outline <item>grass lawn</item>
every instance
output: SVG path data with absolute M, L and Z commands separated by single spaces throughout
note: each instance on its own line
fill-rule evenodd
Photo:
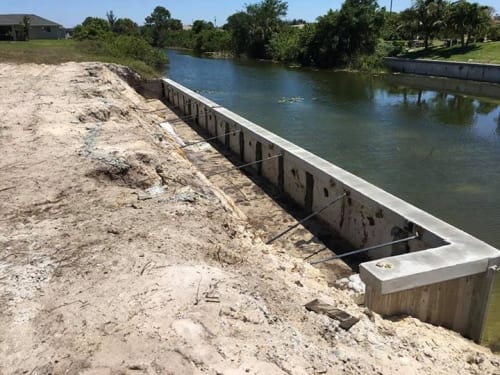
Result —
M 448 47 L 431 47 L 426 52 L 423 48 L 417 51 L 410 52 L 400 56 L 401 57 L 417 59 L 430 59 L 454 61 L 500 64 L 500 42 L 487 42 L 485 43 L 478 43 L 465 47 L 458 46 Z
M 51 64 L 57 64 L 72 61 L 76 62 L 93 61 L 121 64 L 131 68 L 146 78 L 158 77 L 162 75 L 163 71 L 158 71 L 139 60 L 128 58 L 120 57 L 94 52 L 92 44 L 86 41 L 83 42 L 69 39 L 71 40 L 34 40 L 26 42 L 21 41 L 17 42 L 0 42 L 0 62 L 28 63 Z

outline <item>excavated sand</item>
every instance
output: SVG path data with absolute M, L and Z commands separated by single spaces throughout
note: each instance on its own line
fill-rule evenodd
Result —
M 115 73 L 128 74 L 124 68 L 94 63 L 70 63 L 57 66 L 0 64 L 0 370 L 0 374 L 412 374 L 500 374 L 500 357 L 452 332 L 407 317 L 385 320 L 352 302 L 349 292 L 336 289 L 321 270 L 311 267 L 279 244 L 267 247 L 239 207 L 195 167 L 159 123 L 175 117 L 170 111 L 149 112 L 164 106 L 157 101 L 146 101 Z M 348 331 L 341 329 L 338 322 L 306 310 L 304 305 L 317 297 L 362 319 Z

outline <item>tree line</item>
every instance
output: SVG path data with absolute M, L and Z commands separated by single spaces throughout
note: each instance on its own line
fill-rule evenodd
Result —
M 313 23 L 307 23 L 302 20 L 287 21 L 288 3 L 282 0 L 262 0 L 257 3 L 245 5 L 244 9 L 231 15 L 222 27 L 217 27 L 211 22 L 196 19 L 190 29 L 184 29 L 181 21 L 172 17 L 170 10 L 158 5 L 141 27 L 128 18 L 116 18 L 111 10 L 105 19 L 89 17 L 75 29 L 75 38 L 83 40 L 110 40 L 126 52 L 149 59 L 152 64 L 164 64 L 158 49 L 168 47 L 187 48 L 199 53 L 216 52 L 259 59 L 270 59 L 282 62 L 323 68 L 346 67 L 361 69 L 374 67 L 381 65 L 384 57 L 401 53 L 405 46 L 405 40 L 429 48 L 434 38 L 446 38 L 450 41 L 455 40 L 463 46 L 487 37 L 494 40 L 500 40 L 500 27 L 494 25 L 492 18 L 494 9 L 464 0 L 452 2 L 445 0 L 414 0 L 412 7 L 399 12 L 389 12 L 374 0 L 345 0 L 339 10 L 332 10 L 321 16 Z
M 282 0 L 263 0 L 258 3 L 246 5 L 245 9 L 228 17 L 227 22 L 222 28 L 215 28 L 212 23 L 199 20 L 194 22 L 192 29 L 173 32 L 165 40 L 167 46 L 190 48 L 197 52 L 218 51 L 226 51 L 238 56 L 244 56 L 260 59 L 271 59 L 284 62 L 325 68 L 336 67 L 350 67 L 357 68 L 372 67 L 383 62 L 383 57 L 402 53 L 407 40 L 412 45 L 421 45 L 427 49 L 434 38 L 447 38 L 450 43 L 455 39 L 464 46 L 487 37 L 493 40 L 500 40 L 500 27 L 493 22 L 493 9 L 479 4 L 461 0 L 452 2 L 445 0 L 414 0 L 411 7 L 400 12 L 390 12 L 379 6 L 376 0 L 345 0 L 340 9 L 321 16 L 313 23 L 297 22 L 302 20 L 285 21 L 289 4 Z

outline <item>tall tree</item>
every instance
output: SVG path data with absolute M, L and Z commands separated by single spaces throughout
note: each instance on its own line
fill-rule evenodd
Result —
M 171 30 L 176 31 L 181 30 L 183 29 L 183 25 L 181 21 L 182 20 L 172 18 L 171 20 L 170 18 L 168 29 Z
M 447 3 L 445 0 L 415 0 L 412 7 L 418 20 L 418 31 L 424 36 L 424 45 L 425 49 L 428 49 L 429 43 L 440 31 L 444 29 L 445 23 L 445 14 Z
M 373 53 L 384 22 L 384 15 L 378 5 L 377 0 L 346 0 L 343 4 L 338 14 L 337 24 L 339 39 L 338 48 L 339 52 L 344 53 L 349 57 L 360 54 Z
M 399 35 L 401 35 L 402 39 L 409 40 L 413 40 L 418 34 L 419 26 L 419 22 L 417 17 L 417 13 L 414 8 L 407 8 L 399 13 L 399 24 L 397 27 L 397 31 Z
M 266 45 L 268 44 L 274 33 L 278 32 L 280 27 L 283 23 L 282 18 L 286 16 L 288 8 L 288 4 L 281 0 L 262 0 L 260 3 L 247 5 L 247 12 L 252 20 L 251 36 L 252 40 L 250 53 L 255 57 L 262 58 L 266 57 Z
M 478 37 L 482 36 L 484 37 L 492 26 L 493 25 L 492 18 L 493 9 L 489 7 L 481 5 L 477 3 L 471 3 L 470 10 L 468 20 L 468 35 L 466 43 L 468 45 L 472 39 L 476 40 Z
M 386 40 L 398 40 L 402 39 L 401 33 L 399 27 L 401 21 L 400 14 L 395 12 L 388 12 L 382 9 L 384 18 L 383 26 L 381 30 L 381 36 Z
M 491 8 L 479 5 L 478 3 L 470 3 L 465 0 L 460 0 L 451 4 L 447 13 L 446 21 L 448 29 L 454 36 L 459 36 L 462 46 L 468 45 L 472 38 L 475 38 L 481 34 L 486 35 L 492 23 L 491 18 Z
M 237 56 L 246 53 L 251 42 L 251 27 L 252 21 L 250 15 L 247 13 L 242 11 L 234 14 L 228 17 L 227 23 L 223 28 L 231 32 L 231 41 L 233 53 Z
M 158 6 L 153 10 L 152 14 L 145 19 L 145 28 L 150 35 L 153 46 L 158 47 L 162 47 L 163 45 L 164 36 L 167 31 L 168 30 L 171 18 L 171 12 L 162 6 Z
M 192 29 L 193 33 L 198 34 L 204 31 L 211 30 L 213 30 L 215 27 L 213 23 L 202 20 L 197 20 L 193 22 Z
M 339 41 L 338 30 L 338 23 L 339 11 L 328 10 L 330 11 L 326 14 L 317 18 L 317 24 L 314 31 L 314 35 L 311 39 L 308 45 L 307 52 L 310 60 L 312 64 L 324 68 L 331 67 L 337 64 L 337 46 Z
M 283 23 L 282 19 L 287 13 L 288 5 L 285 1 L 279 0 L 262 0 L 260 3 L 251 4 L 246 6 L 246 11 L 236 13 L 229 17 L 225 29 L 231 31 L 234 51 L 237 54 L 245 53 L 252 57 L 261 58 L 267 57 L 267 46 L 274 33 L 278 32 Z
M 110 11 L 106 13 L 106 15 L 109 25 L 112 31 L 114 29 L 115 23 L 117 20 L 115 16 L 113 11 L 111 9 Z
M 118 34 L 125 35 L 139 35 L 140 31 L 139 26 L 132 20 L 128 18 L 120 18 L 115 21 L 113 31 L 114 32 Z

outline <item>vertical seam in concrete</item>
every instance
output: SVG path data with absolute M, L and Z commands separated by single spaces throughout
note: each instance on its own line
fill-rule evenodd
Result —
M 258 141 L 256 142 L 255 161 L 258 161 L 262 160 L 262 143 Z M 262 163 L 258 163 L 260 164 L 257 164 L 257 172 L 260 176 L 262 173 Z
M 230 148 L 230 127 L 228 122 L 226 120 L 225 125 L 225 142 L 224 142 L 226 147 L 229 148 Z
M 304 207 L 307 213 L 308 212 L 312 212 L 313 203 L 314 197 L 314 176 L 310 173 L 306 171 L 306 191 L 304 201 Z
M 285 176 L 284 169 L 284 157 L 283 152 L 282 150 L 281 155 L 278 159 L 278 187 L 280 192 L 283 193 L 284 191 L 284 174 Z
M 245 147 L 245 141 L 244 132 L 242 131 L 240 131 L 239 136 L 239 148 L 240 160 L 245 161 L 245 153 L 244 155 Z

